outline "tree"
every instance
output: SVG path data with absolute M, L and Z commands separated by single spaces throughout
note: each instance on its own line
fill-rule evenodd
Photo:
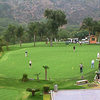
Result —
M 35 92 L 41 91 L 39 89 L 35 89 L 27 88 L 26 91 L 31 92 L 32 92 L 32 96 L 36 95 L 35 94 Z
M 0 52 L 3 52 L 3 46 L 7 46 L 6 47 L 8 51 L 8 45 L 6 41 L 5 41 L 3 37 L 0 37 Z
M 80 39 L 78 40 L 84 39 L 87 35 L 88 37 L 89 32 L 88 34 L 88 31 L 84 30 L 79 30 L 81 31 L 75 31 L 74 37 L 76 38 L 76 37 Z
M 38 74 L 34 74 L 37 76 L 37 80 L 39 81 L 39 77 L 40 73 L 36 73 Z
M 98 42 L 100 42 L 100 21 L 98 22 L 97 23 L 94 28 L 94 29 L 97 33 L 98 38 Z
M 38 24 L 40 25 L 38 26 L 39 28 L 38 34 L 40 37 L 40 41 L 42 41 L 42 39 L 46 32 L 46 27 L 45 23 L 42 22 Z
M 28 81 L 28 75 L 27 74 L 23 74 L 22 81 L 24 82 Z
M 49 69 L 49 67 L 47 66 L 43 66 L 43 67 L 45 70 L 45 80 L 47 80 L 47 69 Z
M 70 35 L 68 31 L 64 29 L 60 29 L 58 32 L 58 35 L 57 35 L 59 39 L 63 39 L 67 40 L 67 39 L 69 36 Z
M 93 22 L 94 24 L 93 18 L 88 17 L 84 19 L 82 23 L 81 29 L 86 29 L 89 33 L 89 45 L 90 43 L 90 33 L 92 32 L 93 26 Z
M 3 50 L 2 48 L 3 46 L 3 40 L 0 36 L 0 52 L 4 51 Z
M 11 43 L 15 44 L 16 40 L 16 26 L 12 25 L 9 25 L 7 30 L 5 36 L 6 41 Z
M 19 38 L 20 42 L 20 46 L 21 48 L 22 41 L 22 37 L 24 33 L 24 28 L 22 26 L 18 26 L 20 27 L 17 27 L 17 37 Z
M 39 31 L 39 22 L 32 22 L 30 23 L 29 23 L 28 27 L 28 31 L 31 36 L 35 35 L 34 36 L 34 46 L 35 48 L 36 36 L 36 35 Z
M 47 25 L 50 35 L 50 44 L 52 47 L 52 41 L 53 37 L 57 34 L 58 30 L 58 28 L 66 24 L 67 24 L 66 16 L 64 12 L 60 10 L 56 10 L 48 9 L 46 10 L 45 11 L 44 15 L 47 19 Z

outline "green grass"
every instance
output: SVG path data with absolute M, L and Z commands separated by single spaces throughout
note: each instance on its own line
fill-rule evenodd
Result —
M 8 93 L 10 94 L 5 97 L 9 98 L 10 97 L 9 95 L 12 95 L 12 99 L 14 97 L 17 98 L 14 100 L 31 100 L 34 98 L 34 100 L 42 100 L 42 96 L 39 96 L 43 88 L 44 85 L 46 84 L 50 85 L 51 89 L 53 89 L 54 84 L 58 84 L 60 90 L 61 89 L 76 89 L 85 88 L 82 86 L 78 86 L 74 85 L 76 81 L 80 79 L 81 76 L 80 71 L 79 64 L 82 63 L 83 63 L 84 68 L 83 69 L 83 73 L 84 77 L 90 81 L 92 81 L 94 77 L 95 73 L 95 69 L 96 71 L 98 67 L 98 61 L 96 61 L 97 53 L 100 52 L 100 46 L 98 45 L 84 45 L 80 46 L 79 44 L 75 44 L 65 45 L 64 43 L 54 44 L 53 48 L 48 45 L 48 46 L 44 43 L 36 43 L 36 47 L 33 47 L 33 43 L 29 43 L 31 44 L 23 44 L 23 45 L 20 49 L 19 45 L 12 45 L 9 47 L 9 51 L 5 51 L 0 60 L 0 87 L 3 89 L 5 89 L 4 92 L 10 92 Z M 29 75 L 27 77 L 36 79 L 35 73 L 41 73 L 40 76 L 40 81 L 39 82 L 35 80 L 33 81 L 29 81 L 25 83 L 20 80 L 23 77 L 21 76 L 25 73 Z M 39 88 L 41 91 L 34 97 L 32 97 L 30 93 L 26 92 L 26 88 Z M 50 77 L 51 81 L 43 81 L 44 79 L 44 72 L 43 65 L 47 65 L 49 66 L 48 73 L 48 80 Z M 91 60 L 94 59 L 95 61 L 95 68 L 93 69 L 91 69 Z M 32 60 L 32 68 L 29 68 L 29 60 Z M 1 90 L 0 93 L 0 98 L 3 98 L 2 94 L 6 94 Z M 74 53 L 73 50 L 73 45 L 77 46 L 76 47 L 76 51 Z M 26 49 L 28 52 L 28 57 L 25 57 L 25 53 Z M 27 93 L 26 97 L 23 96 Z M 7 100 L 11 100 L 11 99 L 7 99 Z
M 46 94 L 44 95 L 43 96 L 43 100 L 50 100 L 50 94 Z
M 19 98 L 18 95 L 19 95 L 18 91 L 14 90 L 2 89 L 0 89 L 0 96 L 1 100 L 15 100 L 15 98 L 18 99 Z M 13 94 L 12 95 L 12 93 L 13 93 Z

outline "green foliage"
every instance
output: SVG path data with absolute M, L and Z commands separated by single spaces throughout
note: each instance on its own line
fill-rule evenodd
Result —
M 22 37 L 24 34 L 24 28 L 22 26 L 18 26 L 16 30 L 17 33 L 16 34 L 17 37 L 20 41 L 20 46 L 21 48 L 22 41 Z
M 49 69 L 49 67 L 45 65 L 45 66 L 42 67 L 45 69 Z
M 50 35 L 51 41 L 50 39 L 50 44 L 52 47 L 52 37 L 53 39 L 55 35 L 56 37 L 58 30 L 58 28 L 66 24 L 67 24 L 66 16 L 64 12 L 60 10 L 56 10 L 49 9 L 45 10 L 44 16 L 47 18 L 47 25 Z
M 47 85 L 46 84 L 43 88 L 44 93 L 49 93 L 50 87 Z
M 17 37 L 21 39 L 22 35 L 23 37 L 24 32 L 24 28 L 22 26 L 18 26 L 17 29 Z
M 80 38 L 79 39 L 79 40 L 84 39 L 87 35 L 88 37 L 89 32 L 88 34 L 88 31 L 84 30 L 80 30 L 80 31 L 75 32 L 74 37 Z
M 68 40 L 66 39 L 70 36 L 70 32 L 66 31 L 68 30 L 62 29 L 58 31 L 58 38 L 61 39 Z
M 89 17 L 88 17 L 84 19 L 82 23 L 81 29 L 87 29 L 89 33 L 92 31 L 94 20 L 93 22 L 93 18 Z
M 6 46 L 7 44 L 3 37 L 0 37 L 0 52 L 4 51 L 3 50 L 3 46 Z
M 18 23 L 12 19 L 6 18 L 0 18 L 0 35 L 5 35 L 5 31 L 7 30 L 9 24 L 17 25 Z
M 37 74 L 33 74 L 37 76 L 37 80 L 39 81 L 39 77 L 40 73 L 35 73 Z
M 23 74 L 22 81 L 26 82 L 27 80 L 28 82 L 28 75 L 27 74 Z
M 30 35 L 30 37 L 34 36 L 34 47 L 35 45 L 36 39 L 36 35 L 40 34 L 40 36 L 42 36 L 42 32 L 44 32 L 40 30 L 43 30 L 42 24 L 41 24 L 38 22 L 31 22 L 30 24 L 29 22 L 28 28 L 28 32 Z
M 79 31 L 80 27 L 79 25 L 68 25 L 67 24 L 66 29 L 68 32 Z
M 54 10 L 49 9 L 45 10 L 44 16 L 46 17 L 51 25 L 51 28 L 50 28 L 54 34 L 58 29 L 58 27 L 63 26 L 65 24 L 67 24 L 66 16 L 64 12 L 60 10 Z
M 35 89 L 27 88 L 26 91 L 31 92 L 32 92 L 32 96 L 36 95 L 35 94 L 35 92 L 41 91 L 39 89 Z
M 31 91 L 38 92 L 39 90 L 40 89 L 35 89 L 27 88 L 26 91 L 33 92 Z
M 6 41 L 14 44 L 16 43 L 16 26 L 14 25 L 9 25 L 7 30 L 5 36 Z

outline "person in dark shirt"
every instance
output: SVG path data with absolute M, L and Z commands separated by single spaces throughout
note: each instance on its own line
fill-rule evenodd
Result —
M 25 51 L 25 57 L 27 57 L 28 53 L 29 52 Z
M 75 51 L 75 46 L 73 46 L 73 50 Z
M 83 66 L 81 62 L 80 67 L 80 73 L 83 73 Z

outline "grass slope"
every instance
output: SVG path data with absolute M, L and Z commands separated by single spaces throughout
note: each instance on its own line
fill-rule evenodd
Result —
M 6 92 L 10 93 L 5 97 L 9 98 L 9 94 L 10 96 L 11 94 L 13 99 L 14 96 L 15 100 L 32 100 L 33 98 L 30 93 L 26 92 L 26 88 L 40 88 L 41 91 L 43 87 L 46 84 L 50 85 L 51 89 L 53 89 L 54 84 L 58 84 L 60 90 L 61 89 L 74 89 L 85 88 L 81 86 L 76 86 L 74 85 L 76 81 L 80 79 L 81 76 L 79 68 L 79 64 L 82 62 L 84 67 L 83 72 L 84 70 L 84 77 L 90 81 L 93 80 L 95 72 L 95 71 L 98 67 L 98 62 L 96 61 L 97 53 L 98 52 L 100 52 L 100 46 L 98 45 L 83 45 L 81 46 L 77 44 L 74 44 L 76 46 L 76 50 L 77 51 L 73 52 L 73 44 L 68 45 L 63 44 L 65 43 L 56 44 L 55 43 L 53 47 L 46 46 L 44 43 L 39 43 L 35 44 L 38 45 L 35 47 L 34 48 L 32 43 L 28 44 L 23 44 L 22 48 L 19 47 L 19 45 L 11 46 L 10 45 L 9 51 L 5 52 L 3 56 L 1 57 L 0 62 L 0 98 L 4 99 L 3 98 L 2 94 L 6 94 L 4 93 Z M 39 82 L 35 80 L 33 81 L 29 81 L 25 83 L 21 82 L 22 81 L 18 79 L 21 79 L 23 74 L 24 73 L 28 74 L 28 77 L 36 79 L 35 73 L 40 73 L 38 72 L 42 73 L 40 75 L 41 82 L 40 80 Z M 49 67 L 48 74 L 48 78 L 52 79 L 50 80 L 52 81 L 43 81 L 44 77 L 44 69 L 41 67 L 44 65 L 48 65 Z M 34 98 L 34 100 L 42 100 L 42 96 L 39 96 L 41 92 L 39 94 L 38 92 Z M 95 61 L 95 68 L 93 69 L 91 69 L 91 60 L 94 59 Z M 29 60 L 32 60 L 32 68 L 29 68 Z M 28 52 L 28 57 L 25 57 L 25 53 L 26 49 Z M 11 99 L 7 99 L 7 100 L 11 100 Z

